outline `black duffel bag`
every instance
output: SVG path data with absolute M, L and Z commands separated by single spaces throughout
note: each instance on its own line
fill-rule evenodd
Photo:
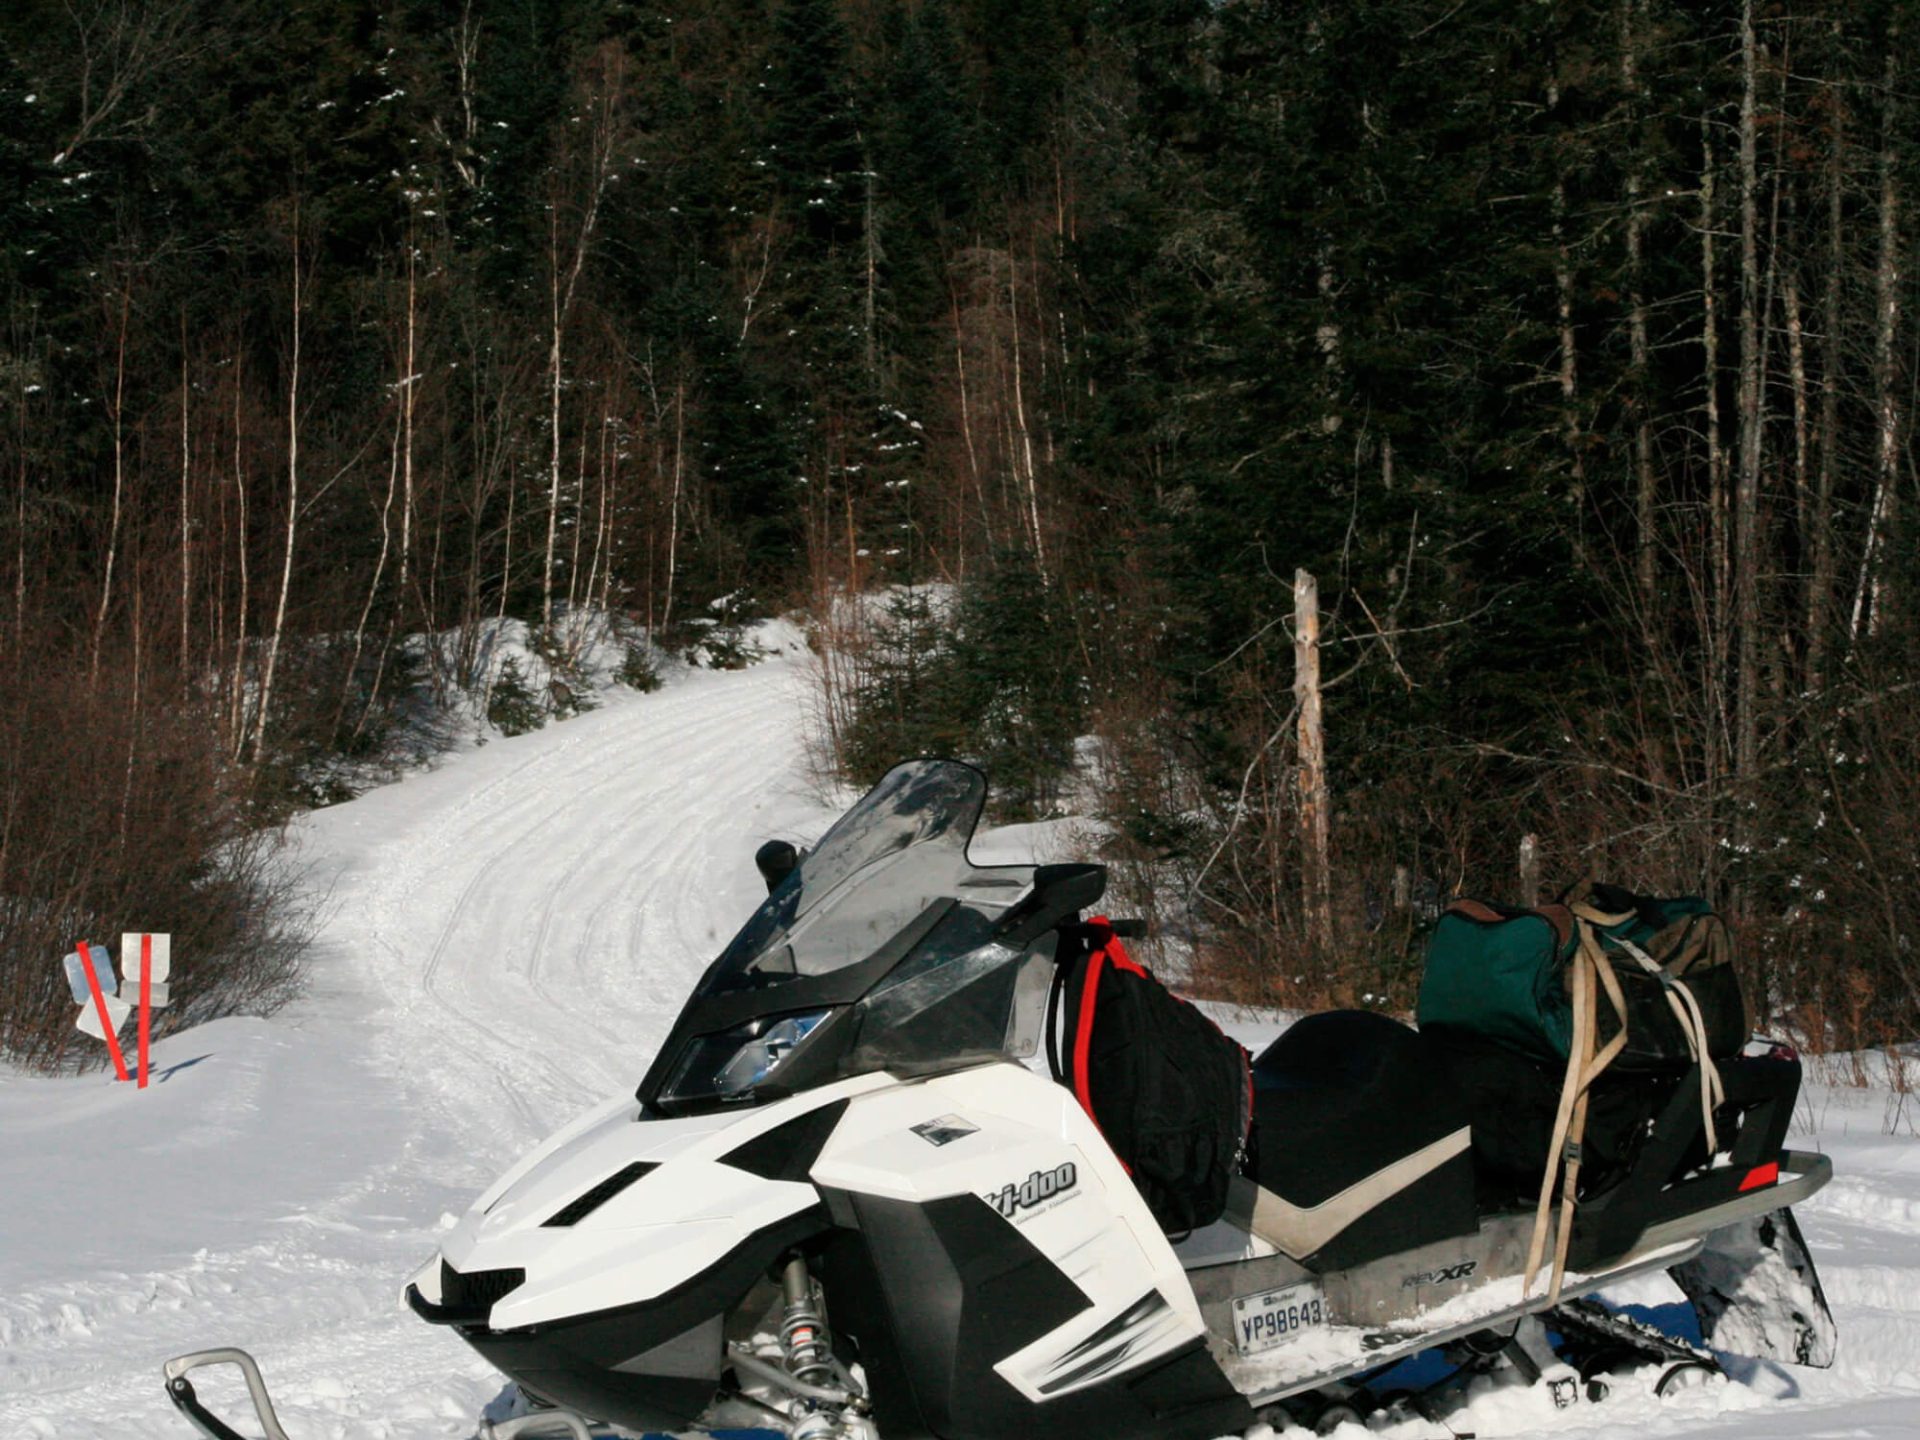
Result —
M 1103 920 L 1090 921 L 1085 952 L 1065 965 L 1058 994 L 1063 996 L 1064 1027 L 1053 1055 L 1055 1075 L 1071 1089 L 1126 1169 L 1162 1229 L 1173 1235 L 1209 1224 L 1224 1214 L 1229 1182 L 1241 1164 L 1251 1119 L 1251 1077 L 1247 1052 L 1190 1003 L 1172 994 L 1130 956 Z
M 1666 1070 L 1686 1065 L 1693 1059 L 1688 1038 L 1668 994 L 1675 982 L 1683 982 L 1703 1022 L 1708 1057 L 1717 1061 L 1738 1055 L 1750 1033 L 1744 999 L 1731 959 L 1731 944 L 1725 922 L 1699 897 L 1645 897 L 1612 885 L 1584 881 L 1564 901 L 1590 929 L 1614 969 L 1626 1002 L 1626 1045 L 1612 1063 L 1618 1071 Z M 1602 1003 L 1597 1012 L 1598 1042 L 1603 1047 L 1621 1028 L 1612 1007 Z

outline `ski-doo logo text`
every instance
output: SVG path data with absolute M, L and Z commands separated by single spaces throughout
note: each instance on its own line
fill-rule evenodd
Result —
M 1018 1185 L 1011 1183 L 984 1197 L 1003 1217 L 1011 1219 L 1021 1210 L 1035 1207 L 1073 1189 L 1077 1181 L 1077 1167 L 1070 1161 L 1050 1171 L 1035 1171 Z
M 1403 1288 L 1414 1288 L 1436 1285 L 1466 1278 L 1472 1275 L 1477 1267 L 1477 1260 L 1468 1260 L 1449 1266 L 1406 1276 L 1403 1280 Z

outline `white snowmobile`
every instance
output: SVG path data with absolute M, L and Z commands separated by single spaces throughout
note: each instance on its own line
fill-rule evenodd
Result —
M 1693 1301 L 1707 1343 L 1794 1363 L 1831 1363 L 1833 1324 L 1789 1208 L 1828 1181 L 1827 1158 L 1781 1148 L 1800 1080 L 1795 1058 L 1723 1060 L 1715 1149 L 1707 1154 L 1697 1093 L 1676 1081 L 1642 1128 L 1631 1163 L 1576 1207 L 1558 1292 L 1524 1283 L 1536 1207 L 1476 1185 L 1473 1127 L 1420 1033 L 1381 1015 L 1342 1011 L 1297 1022 L 1250 1066 L 1252 1134 L 1191 1229 L 1170 1235 L 1072 1083 L 1100 1043 L 1083 1008 L 1074 1034 L 1055 1037 L 1059 970 L 1108 947 L 1118 926 L 1086 919 L 1106 884 L 1099 866 L 974 866 L 966 855 L 987 785 L 968 765 L 922 759 L 896 767 L 804 856 L 775 843 L 758 856 L 771 893 L 698 984 L 635 1097 L 613 1099 L 552 1137 L 483 1193 L 404 1292 L 413 1311 L 455 1332 L 519 1385 L 524 1415 L 485 1428 L 495 1436 L 764 1428 L 805 1440 L 1077 1434 L 1181 1440 L 1239 1431 L 1261 1419 L 1340 1418 L 1362 1393 L 1350 1382 L 1437 1345 L 1473 1366 L 1510 1365 L 1569 1404 L 1621 1359 L 1711 1369 L 1711 1354 L 1580 1298 L 1627 1276 L 1666 1269 Z M 188 1372 L 217 1362 L 241 1365 L 269 1440 L 284 1439 L 252 1360 L 231 1349 L 178 1357 L 165 1370 L 172 1400 L 210 1440 L 239 1440 L 196 1396 Z M 1046 1039 L 1060 1080 L 1032 1065 Z

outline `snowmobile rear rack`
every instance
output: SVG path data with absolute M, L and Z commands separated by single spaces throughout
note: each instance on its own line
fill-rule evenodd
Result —
M 235 1348 L 221 1348 L 195 1352 L 170 1359 L 164 1366 L 167 1392 L 172 1402 L 207 1440 L 248 1440 L 201 1403 L 187 1374 L 194 1369 L 230 1363 L 241 1370 L 256 1417 L 268 1440 L 292 1440 L 278 1419 L 258 1364 L 248 1352 Z M 570 1410 L 550 1410 L 497 1422 L 482 1423 L 481 1434 L 488 1440 L 519 1440 L 523 1437 L 566 1436 L 570 1440 L 597 1440 L 585 1419 Z

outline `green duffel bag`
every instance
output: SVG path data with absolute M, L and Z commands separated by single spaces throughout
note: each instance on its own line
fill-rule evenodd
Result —
M 1565 1065 L 1571 1044 L 1572 1006 L 1566 982 L 1567 967 L 1579 945 L 1575 917 L 1567 907 L 1556 905 L 1529 911 L 1474 900 L 1457 900 L 1437 920 L 1430 942 L 1416 1014 L 1421 1030 L 1452 1031 L 1500 1045 L 1524 1055 Z
M 1709 1056 L 1717 1060 L 1737 1055 L 1748 1035 L 1747 1020 L 1724 921 L 1699 897 L 1643 897 L 1613 886 L 1583 882 L 1562 903 L 1524 910 L 1475 900 L 1458 900 L 1443 913 L 1432 935 L 1416 1014 L 1421 1028 L 1457 1032 L 1538 1059 L 1566 1063 L 1572 1038 L 1572 1007 L 1565 977 L 1585 926 L 1615 972 L 1627 1004 L 1627 1042 L 1612 1064 L 1624 1070 L 1665 1070 L 1690 1064 L 1693 1054 L 1666 992 L 1675 981 L 1684 983 L 1702 1015 Z M 1613 1006 L 1603 998 L 1595 1011 L 1599 1046 L 1604 1046 L 1621 1028 Z

